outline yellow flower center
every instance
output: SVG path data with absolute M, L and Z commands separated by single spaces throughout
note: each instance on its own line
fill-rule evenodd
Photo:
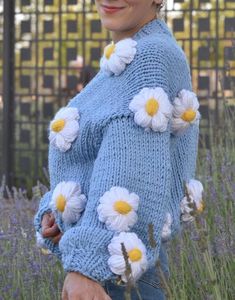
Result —
M 139 261 L 142 257 L 142 252 L 137 248 L 136 248 L 132 249 L 132 250 L 128 252 L 128 256 L 132 262 L 134 262 Z
M 61 193 L 56 199 L 56 207 L 58 211 L 63 212 L 64 212 L 65 207 L 66 203 L 66 199 Z
M 51 126 L 51 129 L 56 132 L 59 132 L 64 128 L 65 124 L 65 120 L 63 119 L 59 119 L 55 121 L 54 121 Z
M 181 116 L 181 117 L 184 121 L 189 122 L 193 121 L 195 119 L 196 113 L 194 110 L 190 109 L 186 110 Z
M 115 50 L 115 45 L 113 41 L 112 43 L 107 46 L 106 47 L 104 53 L 106 58 L 109 59 L 110 59 L 111 55 L 113 54 Z
M 154 116 L 157 112 L 159 108 L 159 104 L 157 100 L 154 98 L 150 98 L 147 102 L 145 106 L 146 110 L 146 111 L 149 115 Z
M 200 202 L 199 208 L 198 206 L 197 210 L 200 214 L 201 213 L 203 212 L 205 208 L 205 204 L 203 200 Z
M 132 209 L 132 208 L 126 201 L 120 200 L 118 201 L 116 201 L 114 205 L 114 209 L 121 214 L 128 214 Z

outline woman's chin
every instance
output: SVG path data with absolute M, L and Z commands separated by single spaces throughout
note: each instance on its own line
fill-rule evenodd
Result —
M 120 22 L 117 20 L 112 19 L 114 18 L 107 19 L 109 18 L 104 18 L 106 19 L 101 20 L 103 26 L 106 30 L 115 32 L 116 31 L 122 31 L 126 29 L 124 28 L 123 27 L 123 22 L 120 21 Z

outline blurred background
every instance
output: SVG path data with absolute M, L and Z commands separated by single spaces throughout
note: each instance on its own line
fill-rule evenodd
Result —
M 7 185 L 25 188 L 30 188 L 39 179 L 43 181 L 45 168 L 47 168 L 47 153 L 48 145 L 47 130 L 48 124 L 57 110 L 64 105 L 84 87 L 95 74 L 99 68 L 99 61 L 104 47 L 109 40 L 109 35 L 101 26 L 95 7 L 94 1 L 68 0 L 0 0 L 0 153 L 0 179 L 4 174 Z M 234 37 L 235 21 L 235 0 L 167 0 L 162 10 L 162 14 L 186 54 L 191 67 L 193 86 L 199 98 L 201 106 L 200 111 L 202 115 L 200 146 L 210 148 L 210 140 L 208 130 L 210 119 L 219 127 L 224 118 L 223 109 L 223 100 L 225 96 L 230 108 L 234 110 L 235 78 L 235 41 Z

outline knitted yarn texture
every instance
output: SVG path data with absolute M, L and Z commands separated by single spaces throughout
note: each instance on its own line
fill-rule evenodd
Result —
M 158 257 L 162 238 L 167 239 L 180 230 L 181 201 L 185 196 L 184 183 L 195 177 L 199 130 L 199 114 L 196 96 L 193 92 L 189 66 L 184 53 L 163 19 L 155 19 L 143 26 L 133 37 L 106 47 L 101 62 L 101 69 L 91 82 L 63 108 L 56 114 L 49 127 L 49 161 L 50 191 L 44 195 L 40 202 L 39 208 L 34 220 L 36 231 L 41 233 L 41 222 L 43 214 L 51 211 L 55 213 L 57 222 L 63 234 L 59 244 L 54 244 L 48 239 L 44 239 L 44 244 L 61 259 L 65 271 L 77 271 L 99 282 L 111 279 L 115 279 L 119 276 L 125 281 L 125 262 L 121 252 L 121 240 L 127 250 L 128 258 L 133 270 L 134 280 L 138 279 L 140 275 L 153 265 Z M 153 226 L 153 233 L 157 248 L 151 248 L 149 237 L 149 223 Z

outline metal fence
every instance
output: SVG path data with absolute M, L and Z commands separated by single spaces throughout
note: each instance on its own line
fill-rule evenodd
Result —
M 0 0 L 0 50 L 3 54 L 0 59 L 0 174 L 6 174 L 8 184 L 14 184 L 18 186 L 29 186 L 42 176 L 42 168 L 47 166 L 47 157 L 48 145 L 47 130 L 48 124 L 55 112 L 75 94 L 79 76 L 79 70 L 82 65 L 88 65 L 97 70 L 103 49 L 109 39 L 108 33 L 102 28 L 96 12 L 94 1 L 88 0 Z M 220 82 L 228 100 L 232 103 L 235 78 L 235 39 L 234 35 L 235 23 L 235 0 L 214 0 L 209 1 L 203 0 L 167 0 L 164 11 L 165 19 L 188 58 L 191 68 L 194 89 L 199 97 L 203 119 L 202 127 L 208 127 L 208 112 L 212 110 L 218 122 L 222 96 Z

